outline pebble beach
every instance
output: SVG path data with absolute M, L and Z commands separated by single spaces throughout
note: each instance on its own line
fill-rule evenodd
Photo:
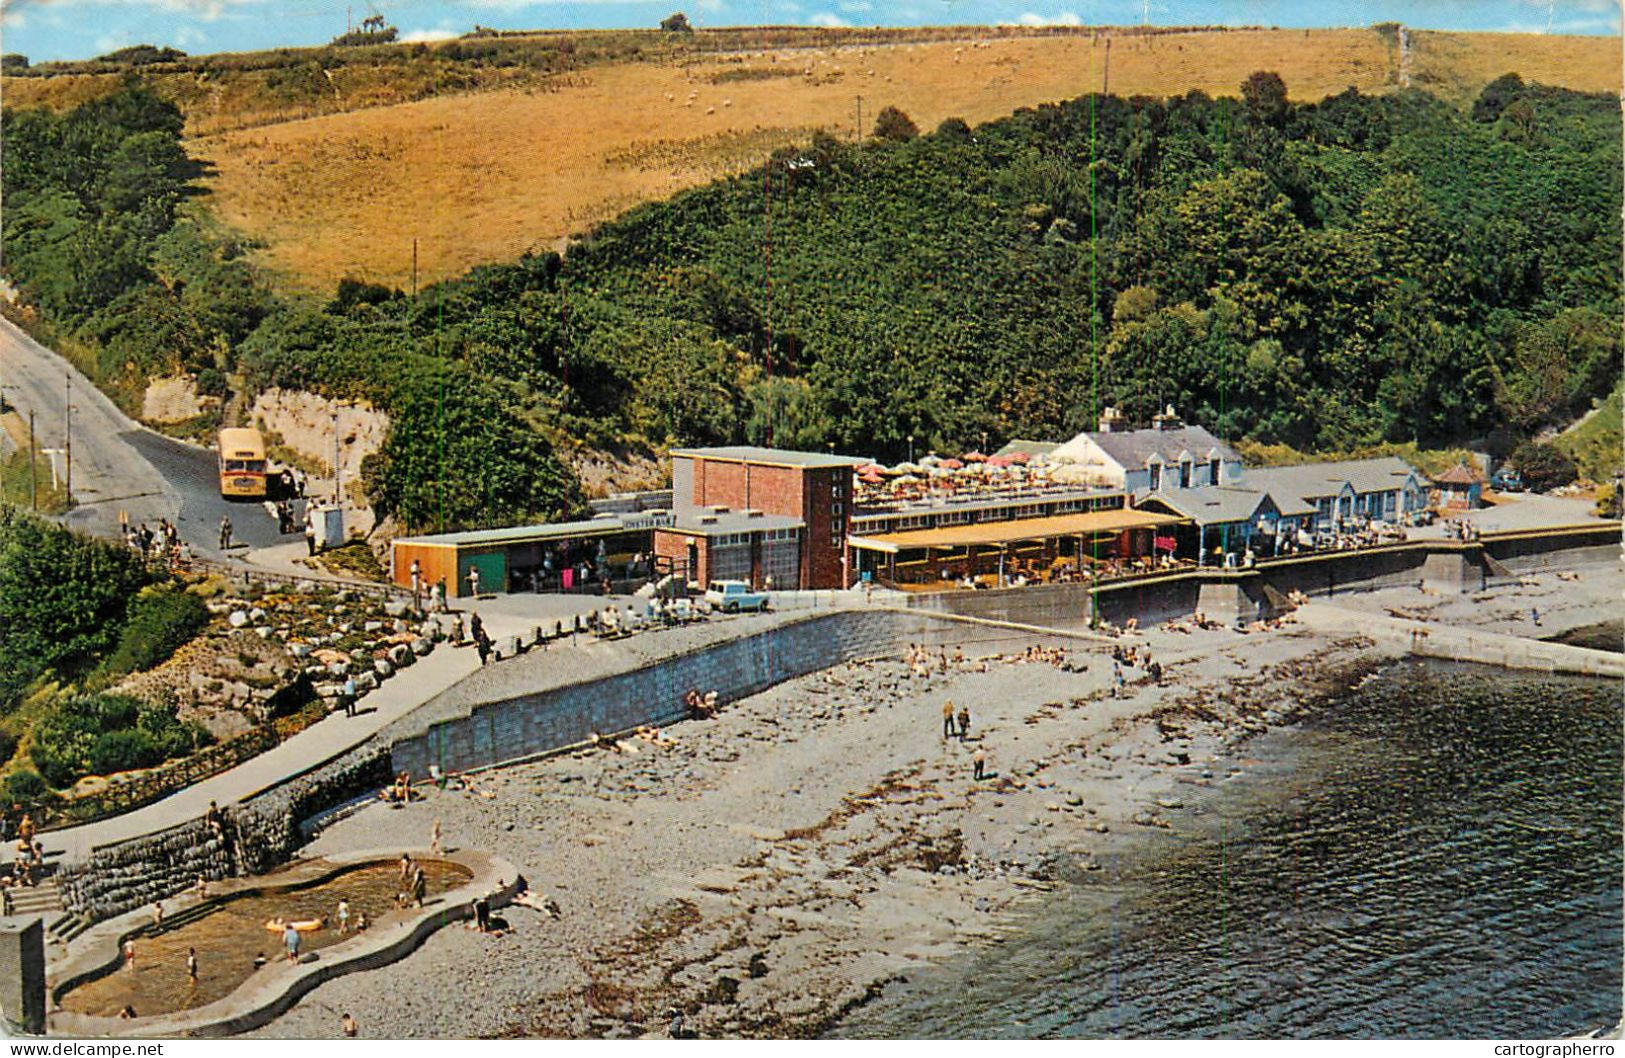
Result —
M 1313 632 L 1289 620 L 1271 631 L 1147 629 L 1119 641 L 1151 653 L 1164 669 L 1160 686 L 1135 665 L 1121 697 L 1113 695 L 1110 648 L 1085 644 L 1059 655 L 933 656 L 925 674 L 900 658 L 857 662 L 791 681 L 724 707 L 715 718 L 680 723 L 608 746 L 472 775 L 467 789 L 433 790 L 406 807 L 369 806 L 330 826 L 305 850 L 309 856 L 382 845 L 422 849 L 438 819 L 447 844 L 492 851 L 519 865 L 540 905 L 551 900 L 558 915 L 529 905 L 502 909 L 499 935 L 449 927 L 395 965 L 326 982 L 256 1036 L 334 1037 L 347 1011 L 369 1037 L 664 1037 L 790 1037 L 819 1035 L 894 979 L 1006 938 L 1035 900 L 1124 850 L 1173 839 L 1203 798 L 1246 769 L 1246 741 L 1293 720 L 1392 657 L 1362 638 Z M 1617 566 L 1575 580 L 1548 573 L 1457 601 L 1399 588 L 1347 597 L 1347 604 L 1379 613 L 1446 610 L 1450 623 L 1547 636 L 1612 615 L 1625 582 Z M 943 736 L 943 702 L 971 711 L 968 738 Z M 1543 617 L 1540 629 L 1513 627 L 1532 599 Z M 973 779 L 972 755 L 985 753 L 986 777 Z

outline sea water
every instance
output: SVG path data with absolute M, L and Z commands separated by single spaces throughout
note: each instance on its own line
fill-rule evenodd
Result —
M 1006 941 L 953 965 L 922 969 L 849 1016 L 833 1033 L 844 1037 L 1552 1037 L 1612 1028 L 1622 1020 L 1621 685 L 1615 681 L 1550 676 L 1439 662 L 1403 662 L 1389 667 L 1318 710 L 1303 724 L 1258 738 L 1220 766 L 1218 788 L 1186 798 L 1174 836 L 1107 858 L 1104 870 L 1071 878 Z

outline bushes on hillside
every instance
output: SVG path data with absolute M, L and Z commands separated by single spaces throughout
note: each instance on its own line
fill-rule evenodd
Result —
M 103 664 L 104 673 L 114 677 L 151 668 L 166 660 L 181 646 L 192 639 L 208 623 L 208 610 L 200 598 L 173 585 L 150 587 L 139 594 L 131 605 L 129 615 L 113 651 Z
M 119 640 L 133 596 L 152 579 L 129 549 L 93 539 L 14 509 L 0 507 L 0 645 L 0 713 L 9 710 L 24 687 L 49 670 L 72 676 L 88 670 Z
M 98 694 L 70 698 L 35 725 L 30 751 L 31 759 L 47 783 L 62 789 L 84 776 L 151 767 L 192 752 L 195 747 L 212 742 L 212 737 L 199 727 L 177 721 L 174 709 L 149 705 L 124 695 Z
M 1542 492 L 1574 482 L 1577 476 L 1577 471 L 1574 461 L 1565 452 L 1553 445 L 1544 442 L 1528 441 L 1518 447 L 1513 453 L 1510 461 L 1518 470 L 1526 487 L 1533 491 Z

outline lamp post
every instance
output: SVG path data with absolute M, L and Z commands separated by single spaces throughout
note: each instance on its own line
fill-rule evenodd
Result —
M 914 461 L 914 447 L 915 437 L 911 432 L 907 437 L 909 448 L 909 461 L 912 465 Z

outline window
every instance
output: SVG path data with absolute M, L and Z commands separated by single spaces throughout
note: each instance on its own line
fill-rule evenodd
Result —
M 1180 488 L 1189 488 L 1191 484 L 1192 463 L 1187 460 L 1182 460 L 1179 467 L 1179 482 Z
M 1153 462 L 1149 464 L 1148 468 L 1149 472 L 1149 488 L 1154 491 L 1159 490 L 1161 486 L 1161 473 L 1162 467 L 1160 463 Z
M 1209 460 L 1210 478 L 1210 483 L 1215 486 L 1220 484 L 1221 462 L 1219 458 L 1214 457 Z

